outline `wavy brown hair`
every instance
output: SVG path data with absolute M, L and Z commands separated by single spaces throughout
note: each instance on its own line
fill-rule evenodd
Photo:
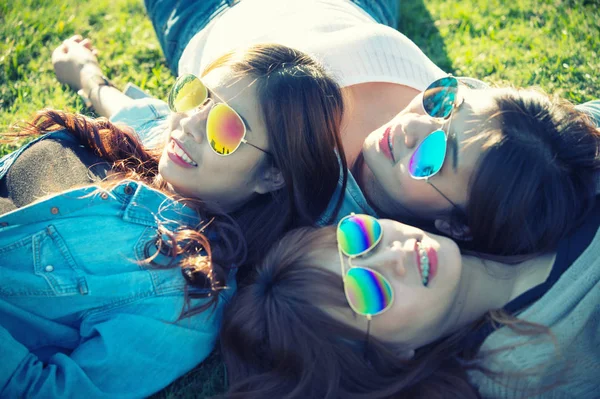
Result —
M 476 369 L 492 376 L 501 374 L 481 366 L 477 347 L 472 353 L 466 353 L 466 338 L 489 320 L 497 327 L 504 325 L 520 334 L 529 335 L 551 336 L 547 327 L 521 320 L 500 311 L 490 312 L 477 321 L 439 340 L 417 350 L 414 357 L 408 361 L 402 357 L 394 344 L 371 337 L 365 352 L 365 331 L 345 323 L 324 309 L 349 308 L 340 275 L 320 267 L 317 263 L 323 261 L 322 253 L 337 251 L 334 226 L 319 229 L 303 228 L 292 231 L 276 244 L 239 290 L 230 307 L 226 309 L 221 334 L 221 347 L 231 385 L 226 398 L 359 398 L 364 399 L 387 398 L 478 398 L 479 394 L 469 381 L 467 370 Z
M 138 181 L 162 192 L 173 200 L 182 201 L 197 214 L 201 223 L 195 226 L 180 225 L 175 231 L 159 226 L 155 240 L 147 243 L 145 264 L 150 267 L 163 268 L 181 267 L 182 274 L 187 283 L 185 291 L 185 305 L 180 317 L 187 317 L 205 310 L 218 302 L 217 292 L 225 288 L 228 273 L 231 268 L 241 264 L 245 260 L 246 247 L 239 227 L 228 216 L 207 211 L 200 200 L 180 197 L 167 190 L 167 186 L 158 173 L 158 162 L 161 151 L 145 149 L 131 128 L 117 126 L 104 118 L 92 119 L 82 115 L 48 109 L 37 112 L 32 121 L 23 125 L 21 129 L 4 134 L 10 138 L 35 137 L 49 132 L 63 130 L 70 134 L 94 154 L 109 163 L 112 168 L 106 179 L 98 185 L 104 188 L 113 187 L 125 179 Z M 190 308 L 190 298 L 207 297 L 209 300 L 199 307 Z M 188 289 L 189 285 L 209 290 L 204 294 L 193 294 Z M 159 254 L 166 255 L 166 261 L 157 261 Z M 212 247 L 207 236 L 210 232 Z

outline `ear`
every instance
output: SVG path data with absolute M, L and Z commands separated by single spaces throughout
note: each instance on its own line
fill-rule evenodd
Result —
M 255 188 L 255 192 L 259 194 L 265 194 L 269 192 L 275 191 L 285 186 L 285 181 L 282 173 L 278 168 L 273 166 L 269 166 L 261 172 L 259 177 Z
M 470 231 L 469 227 L 463 224 L 455 222 L 452 222 L 446 219 L 436 219 L 434 223 L 436 228 L 437 229 L 444 234 L 456 240 L 465 241 L 471 241 L 473 238 Z

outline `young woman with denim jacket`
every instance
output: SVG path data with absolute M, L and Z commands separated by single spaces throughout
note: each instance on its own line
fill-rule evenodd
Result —
M 0 161 L 0 397 L 143 397 L 157 391 L 202 361 L 213 348 L 223 308 L 235 290 L 235 274 L 249 254 L 263 253 L 273 241 L 267 236 L 280 234 L 292 224 L 306 224 L 326 206 L 329 199 L 310 201 L 310 195 L 323 191 L 328 199 L 340 177 L 335 152 L 341 109 L 340 91 L 313 60 L 299 52 L 279 45 L 257 46 L 222 57 L 200 80 L 196 76 L 179 83 L 172 95 L 175 108 L 194 104 L 193 110 L 178 109 L 171 121 L 168 144 L 159 149 L 146 149 L 129 127 L 55 111 L 43 111 L 22 133 L 43 135 Z M 220 154 L 216 143 L 230 145 L 219 134 L 237 129 L 243 122 L 245 134 L 230 153 Z M 311 110 L 299 122 L 280 101 L 293 108 L 310 102 Z M 329 158 L 330 169 L 315 168 L 316 161 Z M 319 131 L 309 147 L 300 139 Z M 198 87 L 208 87 L 209 98 L 198 97 Z M 307 167 L 299 166 L 298 157 L 307 162 Z M 254 203 L 260 197 L 267 197 L 264 204 Z M 262 108 L 255 105 L 268 96 Z M 281 138 L 280 129 L 292 136 Z M 231 212 L 237 223 L 222 211 Z
M 145 397 L 159 390 L 201 362 L 213 348 L 220 323 L 222 311 L 235 289 L 235 269 L 244 258 L 245 246 L 239 229 L 229 218 L 208 210 L 197 200 L 182 198 L 155 180 L 158 166 L 155 157 L 141 147 L 134 136 L 104 120 L 93 121 L 81 116 L 48 110 L 39 113 L 26 133 L 43 135 L 0 160 L 0 377 L 0 397 Z

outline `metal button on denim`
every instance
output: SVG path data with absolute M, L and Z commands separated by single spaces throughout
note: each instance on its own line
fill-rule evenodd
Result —
M 45 271 L 48 272 L 52 272 L 54 269 L 55 268 L 51 265 L 47 265 L 45 268 Z
M 100 194 L 101 199 L 105 200 L 108 199 L 109 196 L 108 193 L 104 192 Z
M 50 210 L 53 215 L 55 215 L 59 213 L 59 208 L 57 207 L 52 207 L 51 210 Z
M 124 190 L 125 194 L 130 195 L 133 193 L 133 188 L 129 185 L 124 188 Z

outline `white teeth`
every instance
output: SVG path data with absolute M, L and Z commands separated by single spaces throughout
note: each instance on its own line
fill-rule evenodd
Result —
M 175 153 L 186 162 L 189 164 L 193 166 L 197 166 L 197 165 L 183 150 L 178 144 L 179 143 L 175 142 L 173 148 Z
M 421 272 L 422 278 L 422 282 L 424 286 L 427 286 L 429 281 L 429 270 L 430 272 L 429 263 L 429 258 L 427 252 L 420 242 L 418 242 L 417 245 L 418 254 L 420 258 Z

